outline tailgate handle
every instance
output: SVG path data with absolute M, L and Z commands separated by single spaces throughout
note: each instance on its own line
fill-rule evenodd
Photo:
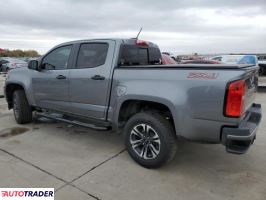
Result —
M 91 77 L 91 79 L 96 80 L 105 80 L 105 77 L 103 76 L 97 75 L 93 75 L 95 76 Z

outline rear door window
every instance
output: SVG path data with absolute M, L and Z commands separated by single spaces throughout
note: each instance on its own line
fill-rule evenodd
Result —
M 108 51 L 108 47 L 109 47 L 107 43 L 83 43 L 85 44 L 81 44 L 77 59 L 76 68 L 80 69 L 85 68 L 91 68 L 103 65 L 105 64 L 106 59 Z

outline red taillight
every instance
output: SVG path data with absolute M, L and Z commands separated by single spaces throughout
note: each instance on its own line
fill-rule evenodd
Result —
M 149 47 L 149 43 L 145 41 L 141 40 L 136 40 L 135 44 L 136 42 L 136 45 L 144 47 Z
M 244 104 L 245 88 L 246 87 L 245 82 L 244 80 L 239 80 L 229 84 L 227 92 L 226 103 L 225 111 L 225 115 L 229 117 L 240 117 L 243 111 Z

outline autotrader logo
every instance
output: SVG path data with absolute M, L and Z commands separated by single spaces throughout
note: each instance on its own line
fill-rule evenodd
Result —
M 54 188 L 0 188 L 0 200 L 54 200 Z

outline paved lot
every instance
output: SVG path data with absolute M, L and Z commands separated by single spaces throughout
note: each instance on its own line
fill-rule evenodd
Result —
M 261 86 L 266 87 L 266 76 L 260 76 L 259 79 L 259 86 Z
M 0 97 L 2 97 L 4 92 L 3 91 L 3 87 L 2 87 L 4 83 L 5 78 L 4 75 L 0 74 Z
M 0 187 L 54 187 L 56 191 L 56 200 L 70 200 L 101 199 L 105 200 L 132 199 L 165 199 L 175 199 L 204 200 L 209 199 L 216 200 L 235 199 L 244 200 L 266 200 L 266 125 L 264 117 L 258 134 L 256 142 L 247 154 L 239 156 L 225 153 L 224 148 L 220 145 L 209 145 L 186 143 L 179 146 L 178 152 L 173 162 L 157 170 L 149 170 L 141 167 L 132 161 L 125 150 L 119 133 L 93 131 L 85 128 L 72 126 L 43 119 L 37 120 L 32 124 L 20 126 L 15 123 L 12 112 L 7 110 L 4 99 L 0 97 Z M 266 93 L 258 93 L 257 102 L 262 103 L 265 114 L 266 109 Z

